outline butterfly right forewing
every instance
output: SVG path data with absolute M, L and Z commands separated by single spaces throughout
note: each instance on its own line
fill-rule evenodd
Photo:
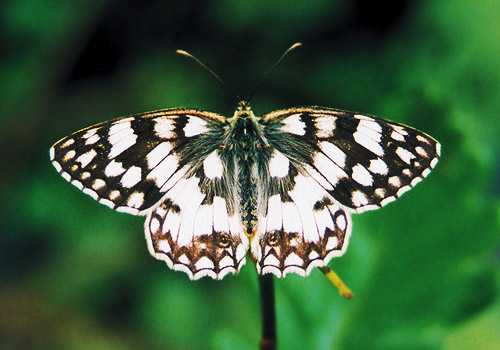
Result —
M 305 107 L 272 112 L 263 116 L 263 122 L 269 142 L 288 157 L 300 163 L 310 176 L 316 180 L 335 200 L 357 212 L 376 209 L 393 201 L 426 177 L 438 161 L 440 154 L 440 144 L 429 135 L 404 125 L 373 117 L 350 112 L 320 107 Z

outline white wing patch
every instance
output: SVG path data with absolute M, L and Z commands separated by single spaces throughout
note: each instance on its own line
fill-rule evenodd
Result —
M 320 143 L 319 141 L 319 146 L 322 152 L 335 163 L 338 167 L 343 168 L 345 167 L 346 157 L 347 157 L 344 151 L 343 151 L 335 145 L 332 143 L 325 141 L 321 141 Z
M 344 170 L 333 162 L 326 156 L 322 152 L 318 152 L 314 155 L 313 164 L 315 167 L 328 182 L 331 186 L 335 186 L 339 180 L 349 177 Z
M 80 163 L 81 168 L 85 168 L 95 157 L 97 154 L 95 150 L 91 150 L 79 156 L 76 160 L 76 162 Z
M 280 151 L 274 150 L 271 156 L 269 163 L 269 171 L 271 176 L 278 177 L 282 178 L 288 175 L 290 162 L 289 162 L 288 158 L 284 156 Z
M 136 166 L 132 166 L 124 173 L 120 182 L 124 188 L 131 188 L 141 181 L 141 177 L 142 171 L 140 167 Z
M 154 123 L 154 130 L 156 134 L 159 138 L 166 139 L 171 139 L 176 137 L 174 136 L 176 136 L 174 132 L 175 126 L 174 121 L 171 119 L 156 119 Z
M 223 174 L 223 165 L 221 160 L 218 154 L 217 155 L 217 151 L 213 151 L 213 152 L 209 154 L 207 158 L 203 161 L 203 165 L 205 176 L 211 179 L 217 178 L 221 178 Z
M 149 180 L 153 180 L 157 187 L 160 188 L 165 184 L 178 168 L 178 156 L 175 154 L 171 154 L 165 157 L 150 171 L 146 177 Z
M 317 136 L 321 138 L 327 138 L 333 136 L 333 131 L 335 130 L 336 126 L 335 127 L 336 118 L 331 116 L 318 116 L 315 120 L 315 124 L 316 128 L 318 131 Z
M 104 174 L 108 177 L 115 177 L 120 175 L 127 171 L 126 170 L 121 162 L 117 162 L 117 161 L 113 159 L 105 168 L 104 170 Z M 81 175 L 86 174 L 85 177 L 90 176 L 90 173 L 86 172 Z
M 297 135 L 301 135 L 301 136 L 305 135 L 306 130 L 305 132 L 306 125 L 301 119 L 299 114 L 294 114 L 285 119 L 281 128 L 281 131 Z
M 208 123 L 204 120 L 194 116 L 189 116 L 188 122 L 186 125 L 183 130 L 186 137 L 191 137 L 204 133 L 208 131 L 207 124 Z

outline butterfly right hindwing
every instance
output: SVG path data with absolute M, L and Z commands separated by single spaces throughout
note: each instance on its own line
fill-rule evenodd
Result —
M 347 248 L 351 230 L 351 222 L 350 213 L 336 201 L 298 165 L 291 161 L 280 152 L 274 149 L 266 161 L 268 179 L 257 188 L 260 193 L 261 206 L 256 235 L 253 239 L 251 249 L 257 263 L 257 269 L 261 274 L 271 273 L 278 277 L 284 277 L 289 273 L 295 273 L 304 276 L 308 275 L 314 267 L 324 266 L 334 257 L 343 255 Z

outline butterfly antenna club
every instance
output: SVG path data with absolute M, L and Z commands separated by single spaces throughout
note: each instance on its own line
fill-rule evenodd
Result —
M 297 43 L 292 44 L 276 61 L 271 67 L 271 68 L 266 71 L 250 95 L 249 94 L 248 101 L 252 99 L 255 93 L 262 85 L 271 74 L 276 68 L 284 59 L 284 58 L 288 56 L 288 54 L 304 45 L 300 42 L 295 42 Z
M 221 86 L 224 86 L 224 83 L 220 76 L 216 73 L 209 67 L 196 57 L 190 53 L 186 51 L 181 49 L 178 49 L 175 51 L 177 55 L 183 56 L 189 58 L 193 60 L 204 69 L 208 72 L 219 82 Z

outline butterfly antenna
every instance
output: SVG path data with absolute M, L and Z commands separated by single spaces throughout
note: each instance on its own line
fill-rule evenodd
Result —
M 201 61 L 196 57 L 190 53 L 184 50 L 179 49 L 175 51 L 177 55 L 183 56 L 189 58 L 193 60 L 204 69 L 208 72 L 218 81 L 221 86 L 225 86 L 223 81 L 218 74 L 217 74 L 210 68 Z
M 266 80 L 268 77 L 275 69 L 284 59 L 289 53 L 298 48 L 302 47 L 302 43 L 300 42 L 296 42 L 289 47 L 279 58 L 271 67 L 271 68 L 266 71 L 248 98 L 248 103 L 252 99 L 255 93 L 262 85 Z

